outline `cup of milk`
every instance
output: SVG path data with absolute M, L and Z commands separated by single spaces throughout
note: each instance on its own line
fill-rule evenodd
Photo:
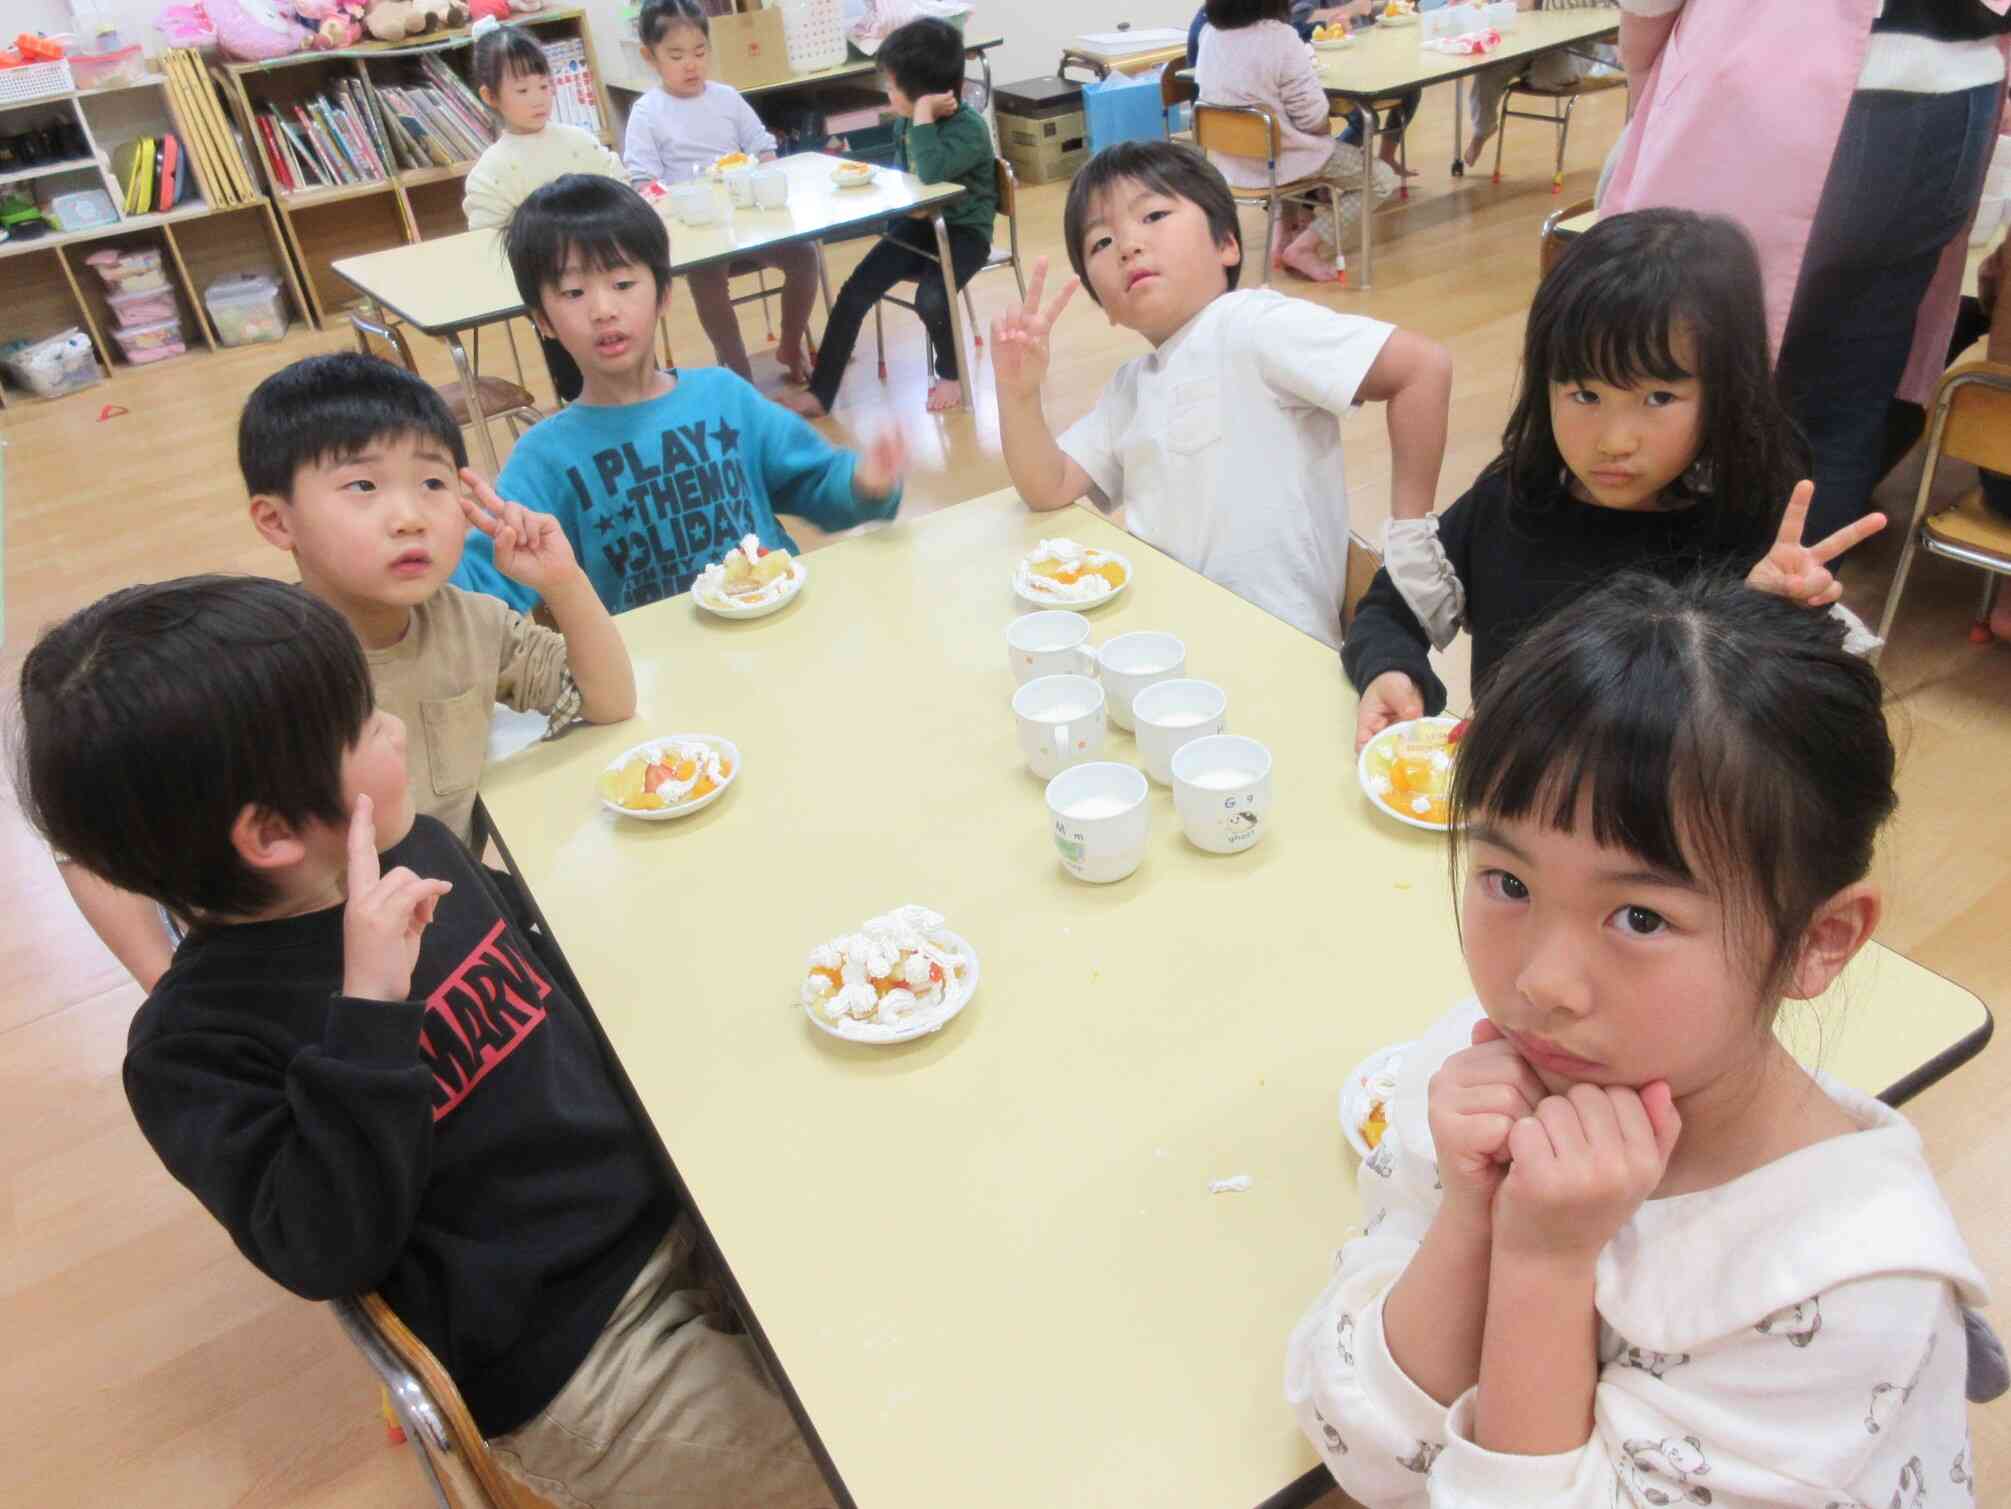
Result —
M 1097 761 L 1079 764 L 1052 778 L 1045 791 L 1053 840 L 1063 868 L 1079 880 L 1100 884 L 1124 880 L 1142 863 L 1149 833 L 1149 786 L 1142 772 L 1127 764 Z
M 1205 681 L 1184 678 L 1155 682 L 1136 695 L 1132 707 L 1138 749 L 1147 775 L 1161 785 L 1171 785 L 1171 758 L 1181 748 L 1196 739 L 1223 733 L 1226 727 L 1226 694 L 1220 687 Z
M 1257 845 L 1269 823 L 1272 800 L 1272 758 L 1263 744 L 1242 736 L 1220 734 L 1191 740 L 1172 755 L 1171 769 L 1174 803 L 1190 842 L 1210 853 L 1237 853 Z
M 1134 697 L 1152 683 L 1182 676 L 1186 667 L 1184 643 L 1172 634 L 1149 631 L 1135 631 L 1114 636 L 1094 652 L 1109 697 L 1109 719 L 1127 732 L 1133 729 L 1132 705 Z
M 1043 779 L 1053 778 L 1072 765 L 1097 759 L 1102 750 L 1106 732 L 1104 691 L 1097 681 L 1082 675 L 1064 674 L 1035 678 L 1018 688 L 1012 700 L 1020 745 L 1030 771 Z

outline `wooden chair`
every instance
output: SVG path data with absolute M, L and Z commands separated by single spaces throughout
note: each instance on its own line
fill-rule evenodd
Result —
M 1174 128 L 1174 114 L 1179 107 L 1194 103 L 1198 98 L 1198 85 L 1192 77 L 1182 77 L 1183 71 L 1169 64 L 1161 72 L 1161 105 L 1168 139 L 1179 139 L 1182 133 L 1177 133 Z M 1191 140 L 1192 130 L 1184 134 Z
M 1350 529 L 1345 562 L 1344 591 L 1340 616 L 1341 627 L 1344 638 L 1350 631 L 1361 602 L 1381 565 L 1380 553 L 1357 532 Z
M 1972 489 L 1943 511 L 1929 514 L 1930 495 L 1940 462 L 1950 459 L 1969 462 L 1989 471 L 2011 474 L 2011 364 L 1983 361 L 1958 366 L 1941 378 L 1929 410 L 1928 449 L 1913 514 L 1877 632 L 1881 641 L 1888 640 L 1917 549 L 1982 568 L 1985 574 L 1972 640 L 1988 642 L 1987 622 L 2004 574 L 2011 574 L 2011 524 L 1983 504 L 1980 489 Z
M 1550 87 L 1521 82 L 1511 85 L 1504 95 L 1502 117 L 1497 134 L 1497 152 L 1492 182 L 1501 183 L 1503 150 L 1510 118 L 1532 119 L 1550 124 L 1556 132 L 1556 153 L 1552 187 L 1552 194 L 1561 193 L 1564 177 L 1564 162 L 1571 115 L 1579 98 L 1586 95 L 1626 87 L 1626 77 L 1617 73 L 1582 79 L 1566 85 Z M 1517 96 L 1550 101 L 1551 108 L 1549 114 L 1514 110 L 1513 105 Z
M 484 421 L 503 420 L 509 429 L 513 440 L 544 417 L 528 389 L 502 378 L 484 376 L 476 379 Z M 349 316 L 360 349 L 420 376 L 409 341 L 401 327 L 391 323 L 379 323 L 354 310 Z M 466 428 L 473 422 L 462 382 L 434 385 L 459 427 Z
M 1004 158 L 995 158 L 995 187 L 999 212 L 1007 219 L 1008 243 L 1004 249 L 994 245 L 987 259 L 960 291 L 966 314 L 966 322 L 978 351 L 983 351 L 984 338 L 970 294 L 970 285 L 985 272 L 1009 268 L 1014 274 L 1023 303 L 1026 287 L 1020 242 L 1017 178 L 1009 163 Z M 874 308 L 878 377 L 884 382 L 887 371 L 882 305 L 890 302 L 913 311 L 914 302 L 888 293 Z M 930 372 L 934 372 L 934 354 L 932 346 L 929 353 Z M 932 261 L 936 260 L 930 253 L 922 252 Z
M 1281 184 L 1276 177 L 1282 132 L 1274 115 L 1259 107 L 1218 105 L 1202 101 L 1194 104 L 1195 142 L 1202 151 L 1261 160 L 1266 164 L 1267 185 L 1248 188 L 1230 184 L 1231 193 L 1239 204 L 1263 204 L 1267 210 L 1262 251 L 1257 263 L 1260 284 L 1267 281 L 1280 206 L 1287 200 L 1307 202 L 1325 194 L 1333 208 L 1337 225 L 1340 219 L 1340 187 L 1321 177 L 1299 178 Z
M 409 1441 L 417 1446 L 440 1509 L 554 1509 L 550 1502 L 505 1472 L 492 1457 L 453 1381 L 427 1347 L 415 1337 L 379 1295 L 373 1292 L 330 1304 L 340 1324 L 382 1382 Z
M 1588 198 L 1555 210 L 1544 220 L 1540 235 L 1539 264 L 1540 279 L 1548 275 L 1576 235 L 1561 230 L 1562 224 L 1595 209 L 1595 200 Z

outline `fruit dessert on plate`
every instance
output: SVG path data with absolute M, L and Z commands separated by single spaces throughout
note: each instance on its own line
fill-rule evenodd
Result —
M 694 803 L 711 796 L 731 779 L 735 768 L 731 757 L 711 744 L 695 738 L 674 737 L 632 750 L 623 762 L 607 771 L 602 785 L 605 797 L 623 810 L 641 813 L 661 812 Z
M 715 177 L 739 168 L 750 168 L 756 165 L 756 159 L 747 153 L 736 151 L 724 155 L 714 160 L 710 166 L 711 173 Z
M 1370 796 L 1393 815 L 1417 826 L 1444 828 L 1449 822 L 1449 797 L 1454 761 L 1466 723 L 1442 717 L 1411 720 L 1380 733 L 1364 750 L 1361 768 L 1363 783 Z
M 832 175 L 834 180 L 842 186 L 852 186 L 871 181 L 874 175 L 874 170 L 871 164 L 857 161 L 845 161 L 834 168 Z
M 757 536 L 749 534 L 719 561 L 705 567 L 694 586 L 695 594 L 712 603 L 733 607 L 757 607 L 787 596 L 795 579 L 794 558 L 786 549 L 771 549 L 761 545 Z
M 842 1036 L 884 1038 L 903 1029 L 932 1030 L 961 1008 L 975 982 L 976 962 L 967 944 L 945 928 L 943 915 L 912 903 L 867 921 L 859 931 L 838 936 L 810 950 L 800 992 L 802 1004 L 819 1025 Z
M 1315 47 L 1333 48 L 1348 45 L 1352 39 L 1350 29 L 1344 22 L 1330 25 L 1322 24 L 1315 26 L 1309 39 Z
M 1046 539 L 1017 564 L 1014 587 L 1025 598 L 1060 604 L 1094 603 L 1112 595 L 1127 585 L 1129 574 L 1126 563 L 1117 555 L 1067 539 Z

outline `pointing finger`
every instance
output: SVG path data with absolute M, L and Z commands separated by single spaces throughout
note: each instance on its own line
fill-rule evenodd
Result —
M 374 805 L 371 798 L 366 794 L 359 795 L 353 810 L 348 837 L 348 893 L 352 898 L 376 883 L 379 876 L 379 869 L 374 822 Z

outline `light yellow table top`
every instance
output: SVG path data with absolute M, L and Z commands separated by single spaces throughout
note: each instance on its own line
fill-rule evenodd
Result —
M 1328 94 L 1352 98 L 1378 98 L 1449 80 L 1565 45 L 1589 43 L 1618 30 L 1618 8 L 1521 12 L 1514 26 L 1504 31 L 1502 47 L 1482 57 L 1457 56 L 1421 47 L 1421 26 L 1380 23 L 1355 32 L 1351 48 L 1316 52 L 1316 70 Z
M 841 159 L 818 153 L 799 153 L 777 160 L 789 177 L 788 205 L 775 211 L 733 207 L 723 186 L 712 188 L 722 219 L 704 227 L 684 225 L 663 206 L 670 232 L 674 274 L 773 245 L 814 239 L 871 224 L 908 210 L 938 208 L 966 192 L 955 183 L 931 185 L 904 171 L 879 166 L 869 187 L 839 189 L 830 175 Z M 429 335 L 471 328 L 521 314 L 524 307 L 502 250 L 497 229 L 470 231 L 335 261 L 332 269 L 369 298 Z
M 1083 64 L 1107 73 L 1112 72 L 1133 75 L 1175 62 L 1184 62 L 1186 55 L 1185 42 L 1141 51 L 1121 52 L 1105 52 L 1075 41 L 1063 49 L 1060 66 L 1064 68 L 1071 63 Z
M 1358 789 L 1350 750 L 1354 704 L 1332 652 L 1081 510 L 1035 516 L 1005 492 L 817 551 L 803 595 L 770 619 L 722 623 L 681 596 L 617 618 L 637 662 L 639 717 L 532 748 L 487 773 L 484 799 L 824 1444 L 860 1509 L 1256 1504 L 1315 1465 L 1280 1398 L 1283 1342 L 1359 1210 L 1335 1101 L 1347 1070 L 1376 1047 L 1414 1036 L 1469 991 L 1451 922 L 1444 841 L 1377 816 Z M 1140 872 L 1112 887 L 1074 883 L 1056 863 L 1039 782 L 1022 767 L 1015 739 L 1003 629 L 1022 610 L 1008 588 L 1014 561 L 1044 535 L 1119 546 L 1137 568 L 1128 592 L 1093 616 L 1097 641 L 1127 629 L 1170 629 L 1187 642 L 1189 671 L 1228 690 L 1230 729 L 1263 740 L 1275 754 L 1275 816 L 1255 851 L 1214 858 L 1187 845 L 1165 789 L 1154 787 L 1151 847 Z M 817 1032 L 796 1004 L 805 953 L 815 943 L 905 901 L 934 906 L 981 954 L 982 981 L 972 1004 L 938 1035 L 893 1049 L 849 1045 Z M 1850 983 L 1846 1029 L 1822 1042 L 1824 1063 L 1846 1080 L 1876 1090 L 1979 1028 L 1987 1018 L 1973 995 L 1876 948 Z M 595 773 L 629 745 L 669 732 L 723 733 L 741 746 L 745 773 L 710 810 L 663 825 L 615 819 L 595 798 Z M 1250 1174 L 1248 1193 L 1210 1195 L 1210 1179 Z M 1135 760 L 1131 738 L 1112 729 L 1108 758 Z

